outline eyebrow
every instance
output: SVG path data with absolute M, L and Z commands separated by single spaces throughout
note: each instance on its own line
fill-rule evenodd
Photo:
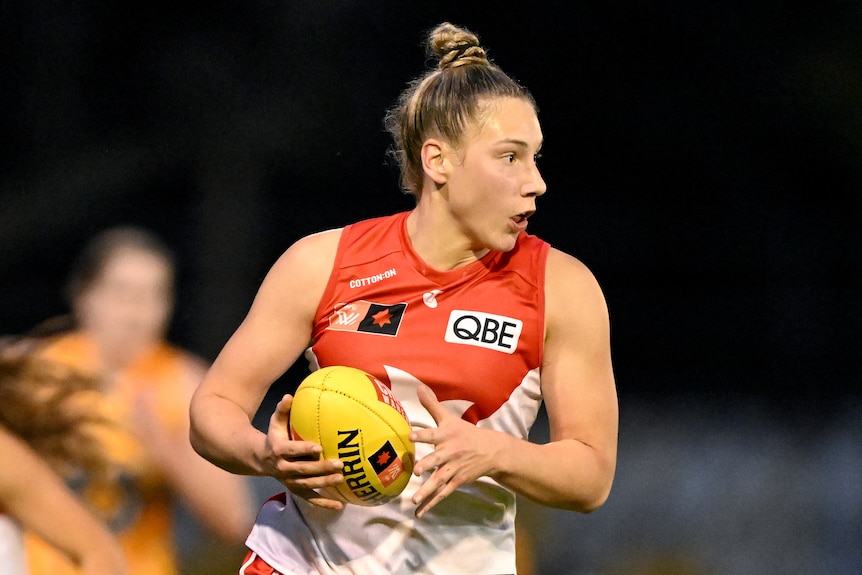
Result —
M 508 144 L 512 144 L 525 149 L 529 149 L 530 145 L 526 142 L 522 140 L 515 139 L 509 138 L 505 138 L 496 142 L 496 145 Z M 541 149 L 543 142 L 540 142 L 537 149 Z

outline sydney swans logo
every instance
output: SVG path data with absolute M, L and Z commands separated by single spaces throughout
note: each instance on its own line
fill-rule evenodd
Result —
M 363 300 L 359 300 L 350 303 L 337 305 L 329 320 L 328 330 L 356 332 L 390 336 L 396 336 L 402 322 L 407 305 L 406 303 L 384 304 Z

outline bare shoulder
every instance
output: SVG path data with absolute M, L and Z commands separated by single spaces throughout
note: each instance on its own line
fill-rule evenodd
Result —
M 341 235 L 343 229 L 339 228 L 313 234 L 299 239 L 282 254 L 271 268 L 264 283 L 264 287 L 269 283 L 285 284 L 301 289 L 309 289 L 327 281 L 333 265 Z
M 546 270 L 549 277 L 553 276 L 557 277 L 565 275 L 568 280 L 576 279 L 582 281 L 595 281 L 594 277 L 592 273 L 585 264 L 575 257 L 553 247 L 549 250 Z
M 556 309 L 561 308 L 565 309 L 591 307 L 598 307 L 598 311 L 607 311 L 604 296 L 596 278 L 590 269 L 578 259 L 557 249 L 552 248 L 549 252 L 546 264 L 546 276 L 545 289 L 548 312 L 552 312 Z
M 303 237 L 290 246 L 278 259 L 267 274 L 259 290 L 251 312 L 258 316 L 262 313 L 269 315 L 274 313 L 282 317 L 287 313 L 313 314 L 318 302 L 324 291 L 332 270 L 343 229 L 334 229 Z
M 297 241 L 292 247 L 296 249 L 315 250 L 332 250 L 333 255 L 343 232 L 343 228 L 335 228 L 308 235 Z
M 298 265 L 306 270 L 319 267 L 329 269 L 334 260 L 343 229 L 339 228 L 308 235 L 298 240 L 285 251 L 273 267 L 274 271 Z

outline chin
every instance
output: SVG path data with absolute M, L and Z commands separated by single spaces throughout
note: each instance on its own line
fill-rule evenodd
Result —
M 489 245 L 490 249 L 497 251 L 506 252 L 511 251 L 516 246 L 518 234 L 510 236 L 507 236 L 500 238 L 490 246 Z

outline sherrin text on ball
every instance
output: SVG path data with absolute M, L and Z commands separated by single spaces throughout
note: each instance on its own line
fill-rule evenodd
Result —
M 376 506 L 386 503 L 399 495 L 410 481 L 415 455 L 414 445 L 409 439 L 411 428 L 403 408 L 387 385 L 362 370 L 344 366 L 331 366 L 317 370 L 304 379 L 295 392 L 289 420 L 290 432 L 293 439 L 318 443 L 323 447 L 322 459 L 342 459 L 344 482 L 325 491 L 347 503 L 365 506 Z

